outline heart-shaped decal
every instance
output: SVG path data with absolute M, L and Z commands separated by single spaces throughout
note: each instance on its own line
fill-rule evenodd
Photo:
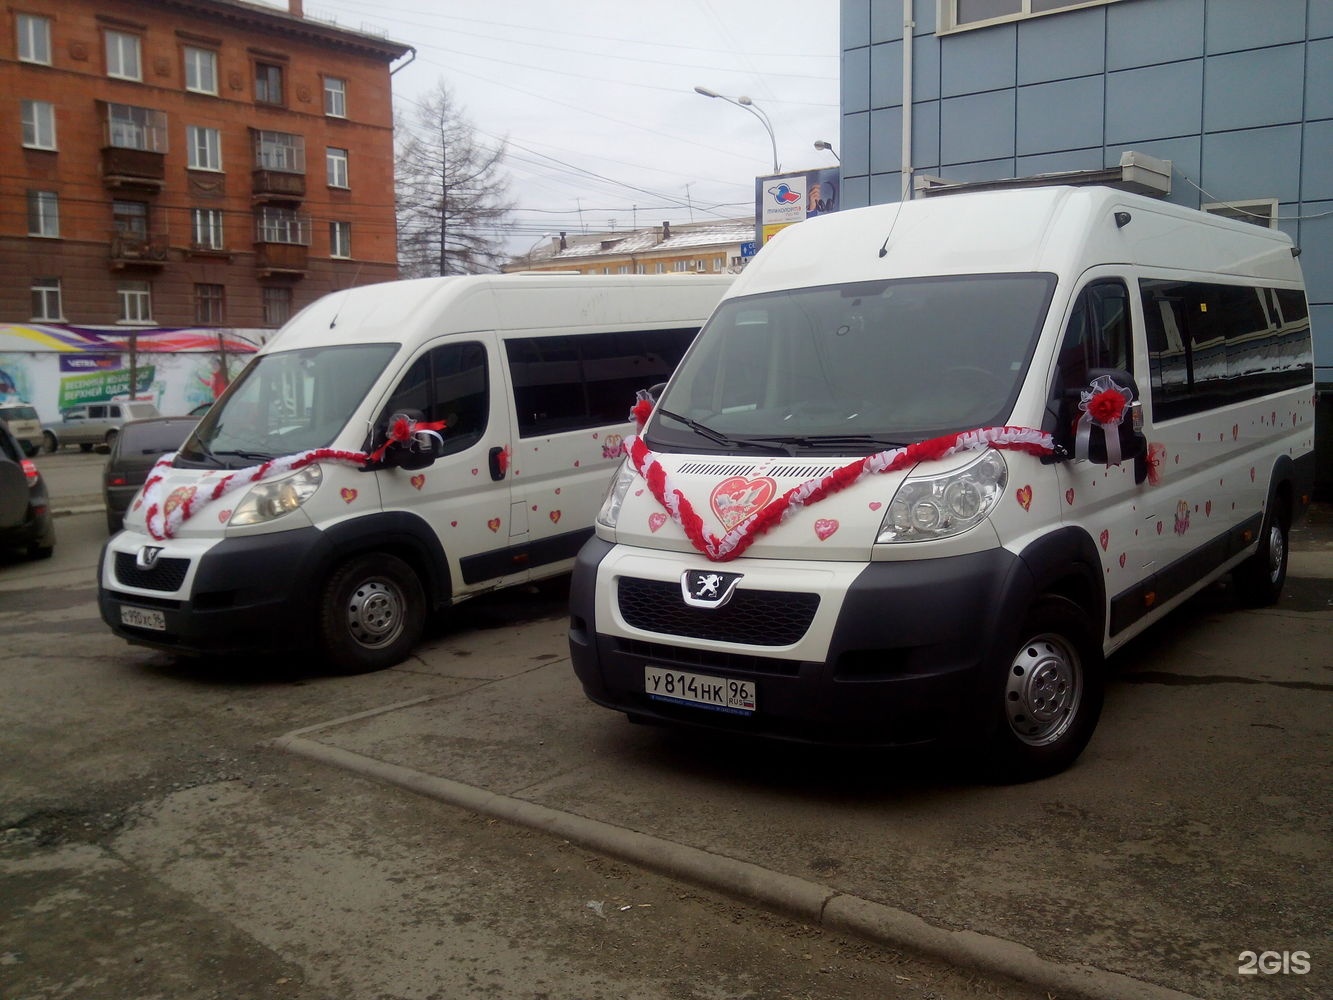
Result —
M 1211 499 L 1205 502 L 1204 508 L 1205 516 L 1211 516 L 1212 503 Z
M 1255 481 L 1256 471 L 1254 467 L 1251 467 L 1249 471 L 1250 477 L 1252 483 Z
M 561 517 L 561 510 L 553 510 L 548 513 L 549 518 L 553 524 L 558 523 Z
M 136 499 L 133 505 L 133 510 L 137 511 L 142 507 L 143 503 L 142 495 Z
M 479 474 L 479 469 L 477 468 L 472 468 L 471 471 L 471 475 L 475 476 Z
M 560 495 L 561 493 L 561 488 L 557 486 L 554 490 L 554 494 L 556 495 Z
M 1163 522 L 1159 520 L 1156 524 L 1156 531 L 1159 535 L 1163 533 Z
M 450 522 L 450 526 L 453 527 L 457 527 L 458 523 L 456 520 L 454 520 Z
M 1232 433 L 1233 441 L 1238 440 L 1239 429 L 1238 425 L 1233 425 L 1232 429 Z
M 665 524 L 668 519 L 667 515 L 661 512 L 657 512 L 650 515 L 648 519 L 649 528 L 651 532 L 655 533 Z
M 355 488 L 345 487 L 341 489 L 340 494 L 343 500 L 347 503 L 351 503 L 358 497 L 358 492 Z
M 882 503 L 878 501 L 873 501 L 868 504 L 869 509 L 872 511 L 877 511 L 882 508 Z
M 581 464 L 581 460 L 575 460 L 573 464 L 574 468 L 579 468 Z
M 1127 559 L 1127 553 L 1121 553 L 1119 557 L 1119 565 L 1122 569 L 1125 567 Z
M 193 486 L 176 488 L 169 495 L 164 505 L 164 514 L 169 515 L 178 508 L 190 502 L 196 494 L 197 488 Z
M 219 522 L 223 524 L 227 523 L 232 513 L 232 509 L 224 509 L 218 513 Z
M 1068 505 L 1073 505 L 1075 497 L 1075 492 L 1073 488 L 1068 488 L 1065 493 L 1065 498 Z
M 827 540 L 833 534 L 837 531 L 840 525 L 839 520 L 828 518 L 819 518 L 814 523 L 814 532 L 821 541 Z
M 419 491 L 423 488 L 426 480 L 424 474 L 418 474 L 411 477 L 410 482 L 415 489 Z
M 1099 537 L 1100 544 L 1105 552 L 1108 548 L 1110 535 L 1109 530 L 1104 529 L 1101 533 Z
M 488 528 L 494 533 L 498 531 L 501 525 L 501 520 L 498 518 L 493 518 L 487 521 Z
M 1030 485 L 1026 485 L 1016 490 L 1016 498 L 1021 507 L 1026 511 L 1030 510 L 1033 498 L 1033 492 Z
M 718 484 L 710 494 L 710 505 L 726 530 L 730 530 L 767 504 L 774 496 L 777 488 L 775 480 L 769 477 L 759 477 L 753 480 L 740 476 L 734 476 Z

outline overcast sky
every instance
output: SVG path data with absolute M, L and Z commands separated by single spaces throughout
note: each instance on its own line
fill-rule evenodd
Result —
M 696 84 L 733 98 L 747 96 L 769 117 L 776 140 L 777 158 L 783 170 L 834 166 L 834 157 L 812 147 L 817 138 L 838 144 L 838 0 L 536 0 L 496 0 L 490 4 L 457 0 L 304 0 L 305 15 L 414 46 L 417 58 L 394 76 L 395 102 L 402 113 L 443 80 L 485 144 L 507 139 L 516 231 L 509 247 L 521 254 L 545 233 L 620 230 L 671 222 L 753 216 L 753 178 L 771 172 L 774 147 L 760 118 L 743 108 L 694 93 Z M 287 0 L 259 0 L 285 10 Z

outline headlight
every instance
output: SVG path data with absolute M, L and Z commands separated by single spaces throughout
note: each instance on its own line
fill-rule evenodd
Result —
M 609 487 L 605 498 L 597 517 L 597 522 L 609 528 L 615 528 L 625 498 L 630 486 L 638 475 L 629 460 L 623 460 Z
M 1008 467 L 999 451 L 989 449 L 963 469 L 945 475 L 926 477 L 909 477 L 898 489 L 881 524 L 877 543 L 921 541 L 948 537 L 968 530 L 984 519 L 1004 492 Z
M 261 483 L 251 488 L 239 505 L 235 508 L 229 520 L 229 525 L 244 525 L 257 524 L 272 520 L 296 510 L 314 495 L 322 480 L 322 473 L 319 464 L 312 464 L 284 478 Z

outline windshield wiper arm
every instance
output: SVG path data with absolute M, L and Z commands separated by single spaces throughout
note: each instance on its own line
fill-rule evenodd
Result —
M 692 418 L 658 407 L 657 411 L 663 416 L 681 422 L 697 434 L 717 444 L 727 447 L 733 447 L 735 442 L 724 434 Z
M 882 449 L 905 447 L 905 443 L 887 440 L 873 435 L 849 435 L 843 434 L 817 435 L 792 435 L 759 437 L 751 440 L 787 445 L 810 447 L 826 446 L 831 447 L 859 445 L 864 446 L 876 446 Z

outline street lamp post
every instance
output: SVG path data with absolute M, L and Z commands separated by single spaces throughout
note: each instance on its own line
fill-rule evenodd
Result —
M 694 86 L 695 92 L 705 97 L 721 99 L 747 111 L 756 117 L 764 127 L 769 137 L 772 148 L 772 165 L 773 173 L 777 174 L 780 170 L 775 136 L 771 122 L 765 112 L 760 108 L 747 96 L 741 96 L 734 98 L 718 93 L 702 86 Z
M 832 145 L 826 140 L 815 140 L 813 144 L 816 150 L 823 151 L 825 150 L 831 153 L 840 164 L 840 157 Z

